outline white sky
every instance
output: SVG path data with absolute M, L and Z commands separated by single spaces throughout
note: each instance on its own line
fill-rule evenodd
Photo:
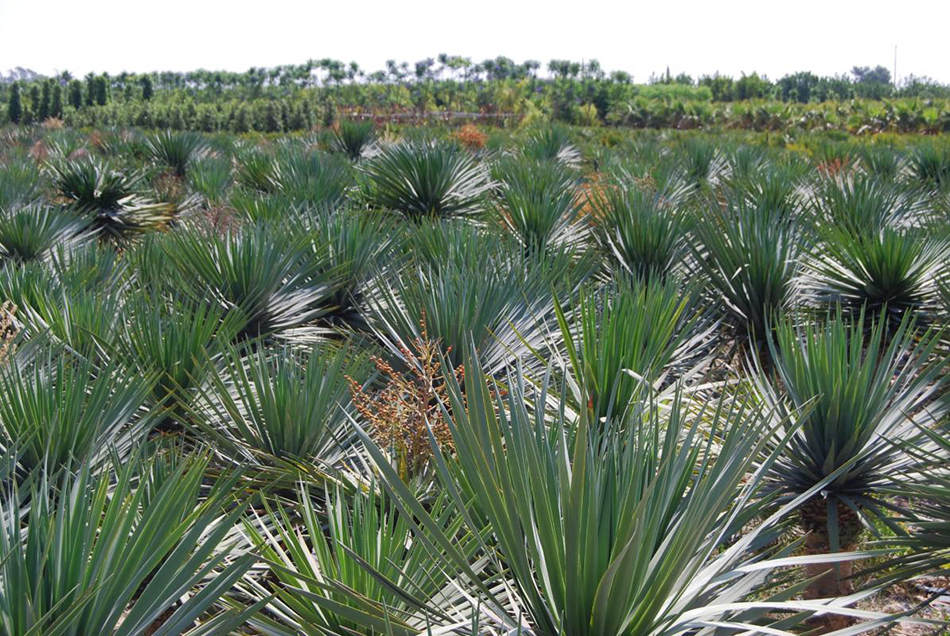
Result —
M 475 62 L 502 54 L 515 60 L 598 59 L 606 70 L 627 70 L 640 82 L 669 66 L 673 74 L 763 72 L 773 79 L 792 71 L 809 70 L 821 74 L 844 73 L 857 64 L 893 68 L 894 45 L 898 45 L 898 75 L 914 73 L 950 83 L 950 0 L 757 0 L 695 0 L 639 2 L 635 0 L 585 0 L 559 1 L 483 0 L 459 2 L 428 0 L 264 0 L 0 0 L 0 72 L 19 65 L 46 74 L 67 69 L 74 73 L 205 69 L 238 71 L 326 57 L 359 63 L 364 70 L 380 70 L 387 58 L 411 62 L 443 52 L 471 57 Z

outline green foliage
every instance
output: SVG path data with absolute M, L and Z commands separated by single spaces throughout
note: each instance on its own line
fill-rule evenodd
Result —
M 156 633 L 172 636 L 222 633 L 240 625 L 247 615 L 233 609 L 211 617 L 204 617 L 221 594 L 254 565 L 253 555 L 236 556 L 230 562 L 227 534 L 243 509 L 240 505 L 222 516 L 232 480 L 217 480 L 207 496 L 200 497 L 208 459 L 199 457 L 173 461 L 160 456 L 151 460 L 134 459 L 97 476 L 81 465 L 78 473 L 42 479 L 32 487 L 29 504 L 17 504 L 16 489 L 1 502 L 3 526 L 0 530 L 0 546 L 5 556 L 0 569 L 5 591 L 0 597 L 0 633 L 57 635 L 106 634 L 118 636 L 146 633 L 163 616 Z M 167 610 L 180 601 L 179 605 L 165 618 Z M 24 527 L 20 520 L 28 516 L 30 522 Z M 194 621 L 201 617 L 201 625 L 193 629 Z
M 76 212 L 91 219 L 91 227 L 104 241 L 125 242 L 143 233 L 161 226 L 169 221 L 173 210 L 167 203 L 156 202 L 144 196 L 138 174 L 125 174 L 116 170 L 106 162 L 89 158 L 72 161 L 66 160 L 54 161 L 48 164 L 56 188 L 61 196 L 68 200 Z
M 581 202 L 577 187 L 577 177 L 559 163 L 553 161 L 539 162 L 510 159 L 500 163 L 493 172 L 500 183 L 498 200 L 493 207 L 500 223 L 514 236 L 528 253 L 544 252 L 550 246 L 559 247 L 576 245 L 584 239 L 585 233 L 583 220 L 580 215 Z
M 182 132 L 163 131 L 147 138 L 147 148 L 153 159 L 158 164 L 171 170 L 176 177 L 185 177 L 190 166 L 206 152 L 207 147 L 203 138 L 198 134 Z
M 377 137 L 377 131 L 373 121 L 356 121 L 344 119 L 340 121 L 334 130 L 333 143 L 334 150 L 346 155 L 352 160 L 357 161 L 363 158 L 372 151 Z
M 395 211 L 413 220 L 473 215 L 482 211 L 484 196 L 490 186 L 490 182 L 487 168 L 471 155 L 455 146 L 444 143 L 404 142 L 382 147 L 377 156 L 362 167 L 370 184 L 368 195 L 375 205 Z
M 774 340 L 770 342 L 771 355 L 780 385 L 761 377 L 758 385 L 765 400 L 778 414 L 797 420 L 802 425 L 793 435 L 770 477 L 773 488 L 789 497 L 797 496 L 826 479 L 832 479 L 824 488 L 829 526 L 837 526 L 836 506 L 840 502 L 857 512 L 884 516 L 885 503 L 879 500 L 891 478 L 906 466 L 909 458 L 899 443 L 914 440 L 920 433 L 918 426 L 929 426 L 940 413 L 924 407 L 940 390 L 941 367 L 947 362 L 938 354 L 939 338 L 934 332 L 918 333 L 910 319 L 905 319 L 892 334 L 887 333 L 884 321 L 866 322 L 863 315 L 850 323 L 837 314 L 825 325 L 795 324 L 786 319 L 777 326 Z

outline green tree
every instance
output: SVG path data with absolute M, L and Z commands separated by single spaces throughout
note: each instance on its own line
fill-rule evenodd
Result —
M 63 114 L 63 86 L 57 81 L 53 84 L 52 91 L 52 97 L 50 111 L 50 117 L 62 118 Z
M 108 84 L 105 76 L 100 76 L 95 78 L 94 85 L 95 102 L 97 105 L 104 106 L 108 100 Z
M 85 104 L 88 106 L 92 106 L 95 102 L 95 90 L 94 86 L 95 80 L 95 75 L 90 72 L 85 77 Z
M 150 75 L 143 75 L 140 81 L 142 89 L 142 99 L 145 101 L 149 101 L 152 97 L 154 92 L 152 80 Z
M 52 80 L 43 81 L 41 97 L 38 109 L 38 121 L 44 121 L 51 116 L 52 88 Z
M 11 86 L 8 103 L 8 117 L 11 123 L 15 124 L 19 124 L 22 118 L 22 111 L 23 113 L 20 90 L 20 86 L 18 82 L 14 82 Z
M 73 79 L 68 83 L 68 103 L 75 109 L 80 109 L 83 103 L 82 84 L 79 80 Z

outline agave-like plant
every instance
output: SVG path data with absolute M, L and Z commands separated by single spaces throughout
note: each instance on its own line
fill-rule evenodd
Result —
M 91 218 L 91 228 L 97 231 L 100 238 L 117 242 L 126 241 L 138 235 L 166 224 L 173 217 L 174 207 L 167 203 L 153 201 L 144 195 L 139 176 L 134 174 L 125 174 L 114 169 L 107 163 L 90 158 L 71 161 L 53 161 L 48 164 L 57 192 L 78 212 Z
M 9 211 L 0 211 L 0 260 L 17 263 L 48 259 L 56 249 L 69 250 L 83 243 L 88 236 L 87 231 L 90 221 L 72 213 L 45 206 L 28 206 Z
M 394 269 L 394 252 L 399 246 L 402 238 L 389 217 L 368 212 L 315 210 L 306 221 L 307 231 L 313 234 L 312 248 L 316 254 L 326 249 L 329 266 L 337 272 L 339 284 L 328 304 L 333 308 L 323 318 L 333 324 L 344 324 L 354 328 L 363 329 L 367 326 L 360 313 L 365 306 L 365 294 L 367 286 L 374 276 L 383 275 Z
M 420 339 L 439 342 L 452 368 L 458 367 L 469 344 L 474 342 L 487 368 L 498 372 L 509 362 L 544 346 L 547 322 L 553 322 L 553 290 L 560 289 L 563 298 L 572 298 L 577 281 L 572 273 L 572 256 L 569 252 L 538 255 L 524 259 L 519 256 L 490 254 L 464 261 L 444 264 L 437 269 L 430 266 L 411 266 L 399 275 L 372 285 L 367 292 L 368 310 L 367 320 L 392 354 L 401 357 L 404 350 L 412 351 L 414 342 Z
M 24 161 L 9 161 L 0 166 L 0 209 L 13 209 L 35 203 L 41 198 L 43 182 L 42 173 L 36 170 L 32 162 Z
M 197 133 L 186 131 L 176 131 L 166 130 L 150 136 L 146 139 L 147 148 L 153 161 L 162 166 L 171 170 L 174 175 L 184 179 L 190 167 L 208 151 L 208 146 L 203 136 Z
M 525 160 L 540 162 L 547 162 L 556 161 L 567 167 L 576 168 L 581 162 L 581 152 L 572 141 L 570 131 L 567 127 L 556 125 L 539 127 L 531 131 L 525 141 L 519 149 L 519 153 Z
M 90 266 L 102 265 L 101 261 L 73 255 L 67 263 L 53 261 L 52 266 L 34 261 L 17 268 L 3 268 L 0 272 L 0 297 L 11 300 L 18 308 L 18 318 L 25 333 L 31 335 L 45 334 L 82 356 L 96 360 L 109 359 L 109 350 L 119 330 L 119 323 L 124 315 L 122 308 L 124 301 L 121 285 L 110 286 L 102 285 L 103 281 L 89 278 L 101 275 L 102 271 L 91 271 L 79 266 L 72 268 L 69 263 L 79 260 Z M 110 276 L 104 280 L 111 281 L 116 280 Z
M 469 556 L 409 488 L 366 433 L 360 434 L 400 512 L 414 519 L 425 542 L 455 580 L 482 604 L 483 613 L 499 623 L 502 633 L 561 634 L 610 636 L 714 631 L 717 627 L 764 632 L 790 624 L 764 615 L 767 609 L 839 609 L 835 604 L 784 603 L 759 586 L 771 568 L 794 563 L 796 559 L 767 560 L 787 554 L 773 547 L 764 554 L 758 551 L 786 531 L 782 521 L 801 498 L 761 522 L 752 522 L 768 502 L 758 498 L 765 476 L 781 451 L 764 452 L 771 430 L 759 408 L 736 402 L 709 403 L 691 415 L 678 396 L 663 408 L 645 401 L 625 419 L 594 424 L 583 412 L 575 417 L 549 390 L 547 378 L 532 395 L 522 374 L 512 371 L 502 387 L 489 382 L 473 356 L 467 360 L 463 388 L 447 374 L 450 424 L 456 455 L 438 454 L 439 481 L 492 561 L 488 577 L 474 568 Z M 420 612 L 432 604 L 417 600 Z M 403 599 L 414 598 L 403 585 Z M 759 591 L 758 603 L 746 598 Z
M 933 143 L 918 145 L 909 158 L 910 171 L 920 186 L 930 190 L 939 190 L 947 186 L 950 181 L 950 151 Z
M 0 635 L 9 636 L 40 634 L 47 636 L 77 636 L 81 634 L 128 636 L 143 634 L 196 636 L 229 633 L 260 607 L 211 613 L 228 590 L 255 562 L 252 554 L 238 555 L 227 535 L 243 511 L 243 505 L 226 512 L 234 479 L 217 480 L 207 490 L 204 483 L 207 457 L 175 461 L 160 456 L 147 462 L 138 457 L 95 476 L 86 464 L 79 464 L 76 474 L 66 470 L 61 477 L 45 475 L 34 483 L 27 503 L 20 503 L 15 489 L 0 500 L 0 548 L 5 556 L 0 565 L 3 592 L 0 596 Z
M 727 163 L 722 151 L 713 140 L 701 138 L 688 138 L 682 147 L 682 157 L 685 167 L 685 175 L 688 181 L 696 185 L 715 184 L 727 167 Z
M 800 254 L 803 250 L 803 232 L 797 219 L 767 208 L 753 207 L 741 200 L 729 204 L 726 208 L 709 210 L 695 227 L 696 241 L 693 248 L 696 272 L 706 277 L 711 302 L 716 306 L 742 342 L 750 343 L 755 348 L 762 349 L 775 318 L 796 306 L 799 287 Z
M 290 468 L 296 464 L 315 467 L 318 472 L 339 468 L 352 451 L 353 431 L 350 422 L 353 412 L 350 402 L 350 379 L 361 384 L 369 377 L 368 360 L 353 343 L 319 345 L 305 353 L 288 348 L 273 352 L 262 349 L 247 351 L 233 347 L 227 349 L 220 372 L 209 374 L 193 413 L 197 428 L 204 437 L 215 440 L 217 450 L 232 460 L 267 468 Z
M 893 325 L 899 323 L 905 314 L 917 314 L 919 321 L 933 318 L 938 306 L 938 285 L 950 255 L 950 235 L 938 229 L 906 228 L 888 228 L 872 231 L 821 224 L 818 233 L 820 242 L 816 251 L 807 262 L 808 275 L 805 284 L 811 297 L 817 301 L 841 306 L 855 312 L 865 309 L 874 316 L 887 316 Z
M 822 179 L 808 205 L 817 223 L 826 223 L 836 227 L 867 232 L 879 231 L 884 228 L 917 225 L 924 211 L 923 200 L 912 192 L 863 174 L 840 174 Z
M 643 279 L 651 278 L 660 279 L 681 270 L 686 262 L 690 252 L 688 238 L 691 217 L 673 203 L 676 197 L 669 197 L 665 192 L 639 186 L 630 178 L 614 178 L 598 184 L 589 194 L 588 201 L 594 216 L 593 237 L 606 262 L 608 271 L 618 271 Z
M 332 145 L 334 150 L 345 155 L 354 161 L 358 161 L 371 155 L 374 151 L 377 138 L 376 124 L 371 120 L 365 121 L 359 121 L 343 119 L 334 127 Z
M 235 158 L 236 165 L 235 180 L 237 184 L 248 190 L 266 193 L 272 193 L 277 191 L 281 188 L 280 173 L 278 165 L 273 156 L 256 148 L 241 151 Z
M 265 515 L 256 515 L 244 523 L 245 532 L 264 560 L 273 565 L 276 581 L 270 583 L 247 575 L 240 589 L 251 598 L 268 602 L 263 612 L 250 620 L 250 625 L 275 636 L 292 636 L 299 633 L 365 633 L 410 636 L 425 632 L 427 624 L 467 622 L 474 608 L 443 571 L 439 560 L 433 559 L 408 517 L 400 513 L 373 483 L 347 497 L 339 486 L 325 493 L 325 513 L 318 512 L 312 492 L 304 486 L 298 488 L 297 499 L 300 521 L 295 521 L 284 507 L 273 508 L 265 502 Z M 462 526 L 462 518 L 444 495 L 430 503 L 430 517 L 445 532 L 455 536 L 456 549 L 474 562 L 479 543 Z M 400 589 L 413 589 L 411 600 L 402 597 Z M 426 603 L 431 613 L 420 612 L 418 603 Z
M 221 205 L 226 201 L 233 182 L 232 167 L 228 160 L 221 158 L 204 158 L 193 162 L 188 173 L 188 177 L 192 190 L 201 196 L 211 205 Z
M 920 334 L 907 316 L 892 334 L 887 333 L 883 319 L 867 325 L 862 313 L 856 320 L 846 321 L 839 312 L 826 325 L 782 321 L 776 328 L 774 341 L 770 342 L 771 358 L 779 383 L 760 376 L 758 383 L 760 395 L 777 413 L 800 423 L 769 476 L 770 488 L 786 498 L 794 498 L 831 478 L 822 488 L 823 498 L 812 501 L 803 510 L 801 519 L 813 551 L 832 551 L 852 547 L 864 519 L 887 519 L 884 497 L 892 477 L 909 466 L 910 457 L 900 444 L 918 438 L 921 426 L 929 426 L 940 419 L 943 407 L 932 399 L 941 392 L 941 379 L 946 356 L 940 353 L 940 334 L 930 331 Z M 819 584 L 819 590 L 830 584 L 834 593 L 839 589 L 833 579 Z
M 567 359 L 576 377 L 582 378 L 588 394 L 578 396 L 573 409 L 590 408 L 597 419 L 615 415 L 622 416 L 637 398 L 649 399 L 666 383 L 672 370 L 678 370 L 680 379 L 691 375 L 688 371 L 699 367 L 714 325 L 705 319 L 695 293 L 681 291 L 682 281 L 667 281 L 630 279 L 609 284 L 597 289 L 583 290 L 571 316 L 566 316 L 560 307 L 556 308 Z
M 382 147 L 377 156 L 361 166 L 369 183 L 368 195 L 375 205 L 398 212 L 413 220 L 474 215 L 483 210 L 485 195 L 492 186 L 488 169 L 472 155 L 457 146 L 442 142 L 419 142 L 406 141 Z
M 244 324 L 244 316 L 239 312 L 229 312 L 208 300 L 193 300 L 187 297 L 172 295 L 166 298 L 154 293 L 145 292 L 131 301 L 127 307 L 128 318 L 116 347 L 116 352 L 125 365 L 139 376 L 154 379 L 151 389 L 151 404 L 163 409 L 162 424 L 180 424 L 199 389 L 216 370 L 215 364 L 227 344 L 235 339 Z
M 527 252 L 544 252 L 549 246 L 576 246 L 585 238 L 586 228 L 585 220 L 580 216 L 582 202 L 579 196 L 577 177 L 557 162 L 530 162 L 519 160 L 504 160 L 495 168 L 496 178 L 500 183 L 498 199 L 493 207 L 500 222 L 519 242 Z
M 154 421 L 154 412 L 145 408 L 150 388 L 149 381 L 134 375 L 123 375 L 115 365 L 97 369 L 87 361 L 73 358 L 60 349 L 53 348 L 26 365 L 8 364 L 0 366 L 0 435 L 6 448 L 15 447 L 19 448 L 19 463 L 27 471 L 42 469 L 56 470 L 74 461 L 97 465 L 106 460 L 111 451 L 123 456 L 144 439 Z
M 210 298 L 229 311 L 234 310 L 244 313 L 246 323 L 242 333 L 252 337 L 274 334 L 290 335 L 290 331 L 302 327 L 329 311 L 329 301 L 337 289 L 338 279 L 336 272 L 323 261 L 313 258 L 312 237 L 304 235 L 292 235 L 280 226 L 256 224 L 226 231 L 223 236 L 196 228 L 188 228 L 172 234 L 161 244 L 188 292 L 199 298 Z
M 317 152 L 309 152 L 294 148 L 277 154 L 275 173 L 272 177 L 279 185 L 279 192 L 296 204 L 320 208 L 335 209 L 343 203 L 354 183 L 354 173 L 349 163 L 338 157 Z

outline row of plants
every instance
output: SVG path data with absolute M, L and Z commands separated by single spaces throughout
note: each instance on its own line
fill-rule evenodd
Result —
M 601 145 L 587 131 L 542 127 L 491 140 L 444 130 L 406 129 L 398 139 L 369 123 L 345 122 L 326 134 L 263 140 L 178 132 L 10 129 L 0 150 L 0 452 L 0 634 L 404 634 L 567 634 L 858 633 L 903 622 L 940 630 L 939 610 L 881 612 L 867 603 L 897 585 L 918 585 L 939 597 L 948 544 L 947 323 L 950 318 L 950 152 L 930 140 L 818 146 L 809 154 L 700 135 L 638 135 Z
M 523 87 L 512 85 L 504 89 L 505 108 L 498 111 L 487 110 L 457 111 L 453 108 L 418 110 L 410 104 L 372 103 L 353 105 L 332 98 L 303 95 L 285 98 L 246 100 L 224 100 L 204 104 L 187 97 L 160 102 L 117 103 L 63 110 L 60 118 L 41 119 L 28 112 L 17 120 L 22 124 L 66 125 L 70 127 L 134 127 L 191 131 L 245 133 L 253 131 L 272 133 L 303 131 L 334 124 L 341 119 L 365 119 L 381 125 L 388 123 L 430 124 L 445 121 L 457 123 L 473 122 L 510 127 L 528 127 L 554 121 L 586 126 L 605 126 L 642 129 L 730 129 L 785 132 L 793 135 L 805 131 L 838 131 L 856 135 L 869 135 L 883 132 L 937 134 L 950 131 L 950 111 L 945 100 L 915 99 L 873 101 L 861 100 L 815 104 L 799 104 L 759 100 L 746 102 L 724 103 L 674 98 L 633 97 L 606 105 L 589 101 L 572 101 L 566 105 L 536 98 Z

